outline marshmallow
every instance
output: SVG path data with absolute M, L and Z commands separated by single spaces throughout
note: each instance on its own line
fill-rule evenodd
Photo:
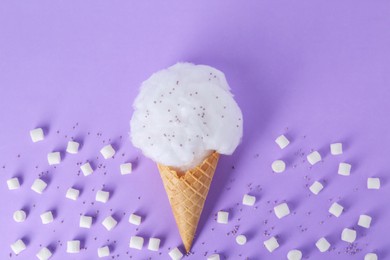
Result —
M 13 252 L 17 255 L 19 254 L 26 249 L 26 246 L 24 242 L 20 239 L 19 239 L 10 246 Z
M 104 146 L 100 151 L 101 154 L 103 155 L 104 159 L 107 159 L 111 158 L 115 155 L 115 151 L 111 144 Z
M 372 219 L 370 216 L 366 215 L 360 215 L 359 218 L 358 225 L 365 228 L 370 228 L 371 223 Z
M 132 164 L 130 163 L 123 163 L 125 164 L 121 164 L 120 167 L 120 171 L 122 175 L 130 174 L 132 171 Z
M 50 250 L 46 247 L 42 247 L 36 255 L 36 257 L 40 260 L 47 260 L 51 258 L 52 254 Z
M 30 136 L 32 140 L 34 143 L 40 141 L 44 140 L 44 133 L 42 128 L 37 128 L 30 131 Z
M 380 179 L 378 178 L 368 178 L 367 181 L 367 188 L 370 189 L 380 189 Z
M 274 211 L 276 216 L 280 219 L 290 214 L 290 211 L 288 206 L 287 203 L 284 203 L 280 204 L 274 207 Z
M 98 248 L 98 257 L 100 258 L 104 257 L 109 256 L 110 252 L 110 250 L 108 246 L 106 246 Z
M 251 195 L 246 194 L 243 196 L 243 200 L 242 201 L 243 205 L 252 206 L 254 205 L 256 201 L 256 197 L 255 196 L 251 196 Z
M 77 154 L 79 149 L 79 143 L 74 141 L 69 141 L 67 145 L 67 147 L 66 151 L 71 154 Z
M 323 253 L 323 252 L 327 251 L 330 247 L 330 243 L 326 240 L 327 239 L 323 237 L 321 238 L 316 242 L 316 246 L 319 250 L 319 251 Z
M 281 149 L 283 149 L 288 146 L 290 142 L 289 141 L 284 135 L 280 135 L 275 141 Z
M 133 236 L 130 238 L 130 242 L 129 247 L 135 249 L 141 250 L 143 246 L 144 242 L 144 238 L 139 236 Z
M 338 170 L 338 174 L 345 176 L 349 176 L 350 174 L 351 169 L 351 165 L 347 163 L 340 163 L 339 166 Z
M 331 154 L 334 155 L 339 155 L 343 153 L 342 147 L 342 143 L 334 143 L 330 145 Z
M 105 228 L 109 231 L 113 229 L 117 224 L 118 222 L 111 216 L 109 216 L 105 218 L 102 223 Z
M 135 214 L 131 214 L 129 217 L 129 222 L 132 224 L 137 225 L 137 226 L 141 224 L 141 222 L 142 218 L 139 216 Z
M 46 189 L 47 185 L 47 183 L 40 179 L 36 179 L 32 185 L 31 188 L 32 190 L 39 194 L 43 194 L 41 193 Z
M 323 185 L 320 182 L 316 181 L 309 187 L 310 190 L 313 194 L 318 195 L 319 192 L 323 189 Z
M 148 246 L 148 250 L 153 251 L 158 251 L 159 249 L 161 240 L 157 238 L 150 238 L 149 241 Z
M 341 235 L 341 239 L 346 242 L 353 243 L 356 239 L 357 234 L 356 231 L 348 228 L 344 228 Z
M 95 197 L 95 200 L 99 202 L 106 203 L 108 201 L 110 194 L 109 192 L 101 190 L 98 190 Z
M 79 168 L 82 170 L 82 171 L 85 177 L 86 176 L 87 176 L 93 173 L 93 170 L 89 162 L 88 162 L 84 164 Z
M 14 221 L 17 222 L 24 222 L 26 218 L 26 214 L 25 211 L 21 210 L 18 210 L 14 212 L 13 217 Z
M 275 160 L 272 164 L 271 166 L 272 170 L 276 173 L 281 173 L 285 171 L 286 165 L 284 161 L 280 160 Z
M 247 241 L 247 239 L 245 235 L 238 235 L 236 238 L 236 243 L 239 245 L 245 245 Z
M 13 178 L 9 179 L 8 178 L 7 183 L 8 189 L 11 190 L 19 189 L 20 187 L 19 179 L 16 177 Z
M 374 253 L 367 253 L 364 258 L 364 260 L 378 260 L 378 256 Z
M 174 248 L 169 252 L 169 256 L 170 256 L 172 260 L 178 260 L 182 259 L 183 255 L 184 256 L 178 248 L 176 248 L 178 247 Z
M 321 156 L 318 151 L 314 151 L 308 155 L 307 156 L 307 160 L 311 165 L 315 165 L 317 163 L 322 160 Z
M 302 258 L 302 252 L 300 250 L 294 249 L 295 250 L 290 250 L 287 255 L 287 259 L 290 260 L 301 260 Z
M 218 254 L 213 254 L 209 256 L 208 255 L 207 260 L 220 260 L 220 255 Z
M 344 207 L 339 204 L 335 202 L 334 202 L 329 209 L 329 213 L 333 214 L 334 216 L 338 217 L 342 214 Z
M 69 188 L 66 193 L 66 198 L 73 200 L 77 200 L 77 199 L 79 196 L 80 191 L 76 189 L 72 188 Z
M 67 253 L 79 253 L 80 251 L 80 241 L 78 240 L 70 240 L 72 241 L 67 241 Z
M 229 213 L 224 211 L 219 211 L 217 215 L 217 223 L 223 224 L 227 224 L 228 222 Z
M 272 252 L 279 247 L 279 244 L 275 237 L 271 237 L 271 238 L 265 241 L 264 240 L 264 245 L 269 252 Z
M 53 222 L 53 215 L 51 211 L 49 211 L 42 213 L 40 216 L 41 220 L 43 224 L 47 224 Z
M 60 152 L 51 152 L 53 153 L 49 153 L 47 156 L 48 161 L 49 165 L 56 165 L 60 163 L 61 161 L 61 157 Z
M 80 217 L 79 226 L 82 228 L 87 228 L 89 229 L 91 227 L 92 223 L 92 218 L 91 216 L 87 216 L 83 215 L 81 216 Z

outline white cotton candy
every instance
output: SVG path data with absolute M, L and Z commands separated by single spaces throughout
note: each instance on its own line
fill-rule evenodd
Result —
M 240 142 L 243 131 L 243 120 L 241 111 L 234 99 L 224 75 L 221 71 L 206 65 L 196 65 L 189 63 L 179 63 L 168 68 L 155 73 L 148 79 L 142 83 L 140 92 L 133 105 L 134 111 L 130 124 L 131 129 L 130 134 L 133 145 L 141 149 L 146 156 L 159 163 L 179 168 L 183 171 L 190 169 L 201 163 L 213 150 L 221 154 L 232 154 Z

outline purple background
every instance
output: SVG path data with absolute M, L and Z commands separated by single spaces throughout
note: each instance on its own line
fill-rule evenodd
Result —
M 230 259 L 284 259 L 290 249 L 299 248 L 308 259 L 362 259 L 365 253 L 375 250 L 381 259 L 390 259 L 388 232 L 390 228 L 389 184 L 390 124 L 390 1 L 382 1 L 81 1 L 5 1 L 0 2 L 0 230 L 0 259 L 10 258 L 10 244 L 22 236 L 29 246 L 17 259 L 32 259 L 41 245 L 52 247 L 56 259 L 70 259 L 66 252 L 66 240 L 81 239 L 84 250 L 71 259 L 97 259 L 97 247 L 109 244 L 116 259 L 167 259 L 168 249 L 182 244 L 155 164 L 141 155 L 128 141 L 129 121 L 132 114 L 131 105 L 140 85 L 151 73 L 180 61 L 188 61 L 215 66 L 225 73 L 244 115 L 244 140 L 233 156 L 222 157 L 206 204 L 190 259 L 201 259 L 215 251 Z M 156 236 L 162 239 L 160 254 L 144 249 L 140 251 L 128 248 L 130 236 L 137 234 L 146 237 Z M 284 200 L 290 205 L 293 214 L 280 220 L 272 213 L 273 205 Z M 358 237 L 352 249 L 339 238 L 344 227 L 356 228 Z M 41 174 L 50 183 L 44 194 L 38 195 L 30 190 L 31 183 Z M 95 191 L 103 186 L 114 193 L 107 204 L 93 203 Z M 114 159 L 104 160 L 98 152 L 106 143 L 112 143 L 118 152 Z M 280 247 L 271 254 L 261 245 L 271 234 L 279 237 Z M 86 213 L 96 215 L 92 229 L 78 228 L 79 215 Z M 323 235 L 332 243 L 332 250 L 321 255 L 313 244 Z M 35 144 L 30 141 L 29 129 L 44 127 L 47 139 Z M 121 220 L 115 229 L 108 233 L 100 223 L 110 213 Z M 305 158 L 312 149 L 320 150 L 324 161 L 311 168 Z M 52 151 L 62 151 L 63 161 L 58 167 L 48 166 L 46 155 Z M 325 189 L 317 196 L 311 195 L 306 185 L 315 180 L 326 181 Z M 89 178 L 79 175 L 79 162 L 91 161 L 96 170 Z M 66 142 L 72 138 L 83 144 L 78 155 L 65 154 Z M 340 218 L 330 217 L 327 209 L 336 200 L 346 207 Z M 281 174 L 272 173 L 270 166 L 272 161 L 281 158 L 287 162 L 287 170 Z M 372 227 L 368 230 L 356 226 L 359 215 L 367 213 L 373 217 Z M 336 157 L 329 154 L 329 143 L 343 141 L 345 154 Z M 75 202 L 65 198 L 66 189 L 74 185 L 82 189 L 81 197 Z M 366 190 L 366 178 L 378 175 L 382 182 L 381 190 Z M 284 132 L 292 142 L 285 150 L 280 150 L 274 142 L 275 137 Z M 351 177 L 337 175 L 338 163 L 343 161 L 353 164 Z M 216 224 L 215 213 L 219 210 L 230 210 L 229 225 Z M 25 223 L 14 223 L 12 213 L 21 207 L 29 211 Z M 120 176 L 119 164 L 128 161 L 135 163 L 133 175 Z M 47 210 L 55 211 L 55 222 L 42 225 L 38 215 Z M 140 213 L 145 218 L 139 229 L 127 222 L 131 212 Z M 233 237 L 235 226 L 248 237 L 248 243 L 240 248 Z M 6 180 L 17 175 L 22 181 L 21 189 L 13 191 L 7 189 Z M 242 195 L 248 193 L 258 196 L 255 207 L 241 206 Z M 361 250 L 352 256 L 353 248 Z

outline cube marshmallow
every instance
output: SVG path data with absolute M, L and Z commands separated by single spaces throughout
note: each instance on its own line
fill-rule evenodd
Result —
M 367 215 L 360 215 L 359 218 L 358 225 L 365 228 L 370 228 L 371 223 L 372 219 L 373 218 Z
M 82 228 L 89 228 L 87 229 L 91 228 L 92 222 L 93 220 L 91 216 L 81 215 L 83 216 L 80 216 L 79 226 Z
M 40 216 L 42 223 L 43 224 L 48 224 L 52 222 L 53 222 L 54 218 L 52 213 L 51 211 L 47 211 L 47 212 L 42 213 Z
M 36 257 L 40 260 L 47 260 L 51 258 L 52 254 L 52 252 L 46 247 L 42 247 L 38 252 L 36 255 Z
M 380 183 L 380 179 L 378 178 L 368 178 L 367 181 L 367 188 L 370 189 L 380 189 L 381 184 Z
M 343 153 L 342 147 L 342 143 L 334 143 L 330 145 L 331 154 L 334 155 L 339 155 Z
M 47 157 L 49 165 L 56 165 L 60 163 L 61 161 L 61 157 L 60 152 L 52 152 L 48 154 Z
M 30 130 L 30 136 L 32 140 L 34 143 L 40 141 L 44 140 L 44 133 L 42 128 L 35 128 L 37 129 Z
M 220 255 L 218 254 L 213 254 L 209 256 L 208 255 L 207 260 L 220 260 Z
M 109 192 L 101 190 L 98 190 L 95 197 L 95 200 L 99 202 L 106 203 L 108 201 L 110 194 Z
M 40 179 L 36 179 L 32 185 L 31 188 L 32 190 L 39 194 L 43 194 L 41 193 L 46 189 L 47 185 L 47 183 Z
M 311 165 L 315 165 L 316 163 L 320 162 L 322 158 L 319 152 L 317 151 L 313 151 L 313 152 L 308 155 L 307 154 L 307 159 L 308 161 Z
M 26 249 L 26 246 L 24 242 L 22 241 L 24 240 L 19 239 L 10 246 L 13 252 L 17 255 L 19 254 Z
M 20 187 L 20 183 L 18 178 L 17 177 L 13 177 L 15 178 L 8 179 L 7 182 L 8 189 L 11 190 L 19 189 Z
M 110 252 L 110 250 L 108 246 L 106 246 L 98 248 L 98 257 L 100 258 L 109 256 Z
M 255 196 L 251 196 L 251 195 L 246 194 L 243 196 L 243 200 L 242 201 L 243 205 L 252 206 L 254 205 L 256 201 L 256 197 Z
M 288 146 L 290 142 L 289 141 L 284 135 L 279 135 L 281 136 L 277 137 L 275 141 L 281 149 L 283 149 Z
M 184 255 L 183 255 L 181 251 L 176 247 L 177 248 L 173 248 L 169 253 L 169 257 L 170 256 L 172 260 L 178 260 L 182 259 Z
M 80 241 L 78 240 L 70 240 L 72 241 L 67 241 L 67 253 L 79 253 L 80 251 Z
M 326 240 L 327 239 L 323 237 L 321 238 L 316 242 L 316 246 L 319 250 L 322 253 L 326 251 L 330 248 L 330 243 Z
M 276 173 L 281 173 L 285 171 L 286 165 L 284 161 L 280 160 L 275 160 L 272 164 L 271 166 L 272 170 Z
M 339 204 L 335 202 L 334 202 L 329 209 L 329 213 L 330 213 L 335 216 L 338 217 L 342 214 L 344 207 Z
M 69 141 L 67 145 L 67 147 L 66 151 L 71 154 L 77 154 L 79 149 L 79 145 L 81 145 L 77 142 L 73 141 Z
M 374 253 L 367 253 L 364 258 L 364 260 L 378 260 L 378 256 Z
M 346 242 L 353 243 L 356 239 L 357 234 L 355 230 L 347 228 L 344 228 L 341 235 L 341 239 Z
M 272 252 L 279 247 L 279 244 L 276 238 L 275 237 L 271 237 L 271 238 L 265 241 L 264 240 L 264 245 L 269 252 Z
M 86 163 L 82 165 L 81 166 L 80 168 L 83 173 L 84 176 L 87 176 L 93 173 L 93 170 L 89 162 Z
M 294 249 L 295 250 L 290 250 L 287 255 L 287 259 L 290 260 L 301 260 L 302 258 L 302 252 L 300 250 Z
M 217 223 L 223 224 L 227 224 L 228 222 L 229 213 L 224 211 L 219 211 L 217 214 Z
M 18 210 L 14 212 L 13 217 L 14 221 L 17 222 L 24 222 L 26 218 L 26 214 L 25 211 L 21 210 Z
M 276 216 L 280 219 L 290 214 L 290 211 L 288 206 L 287 203 L 284 203 L 280 204 L 274 207 L 274 211 Z
M 130 163 L 123 163 L 125 164 L 121 164 L 120 167 L 120 171 L 122 175 L 130 174 L 132 171 L 132 164 Z
M 310 190 L 313 194 L 318 195 L 319 192 L 323 189 L 323 185 L 320 182 L 316 181 L 309 187 Z
M 76 189 L 72 188 L 69 188 L 66 193 L 66 198 L 73 200 L 77 200 L 78 196 L 79 198 L 80 191 Z
M 142 219 L 141 216 L 135 215 L 137 214 L 131 214 L 129 217 L 129 222 L 134 225 L 138 225 L 137 226 L 141 224 Z
M 105 218 L 102 223 L 105 228 L 109 231 L 113 229 L 117 224 L 118 222 L 111 216 L 109 216 Z
M 157 238 L 150 238 L 149 241 L 148 246 L 148 250 L 153 251 L 158 251 L 159 249 L 161 240 Z
M 247 239 L 245 235 L 238 235 L 236 238 L 236 243 L 239 245 L 245 245 L 247 241 Z
M 102 154 L 104 158 L 104 159 L 108 159 L 113 157 L 115 155 L 115 151 L 111 144 L 109 144 L 105 146 L 100 150 L 101 155 Z
M 139 236 L 132 236 L 130 239 L 129 247 L 135 249 L 141 250 L 143 246 L 144 242 L 144 238 Z
M 351 165 L 347 163 L 340 163 L 339 166 L 338 170 L 338 174 L 345 176 L 349 176 L 350 174 L 351 169 Z

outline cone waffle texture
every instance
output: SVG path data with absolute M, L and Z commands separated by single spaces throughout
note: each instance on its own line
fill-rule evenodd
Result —
M 215 152 L 210 155 L 198 166 L 184 173 L 181 173 L 170 167 L 158 164 L 158 168 L 171 205 L 172 210 L 186 251 L 189 252 L 195 235 L 196 230 L 204 205 L 219 158 L 219 154 Z

